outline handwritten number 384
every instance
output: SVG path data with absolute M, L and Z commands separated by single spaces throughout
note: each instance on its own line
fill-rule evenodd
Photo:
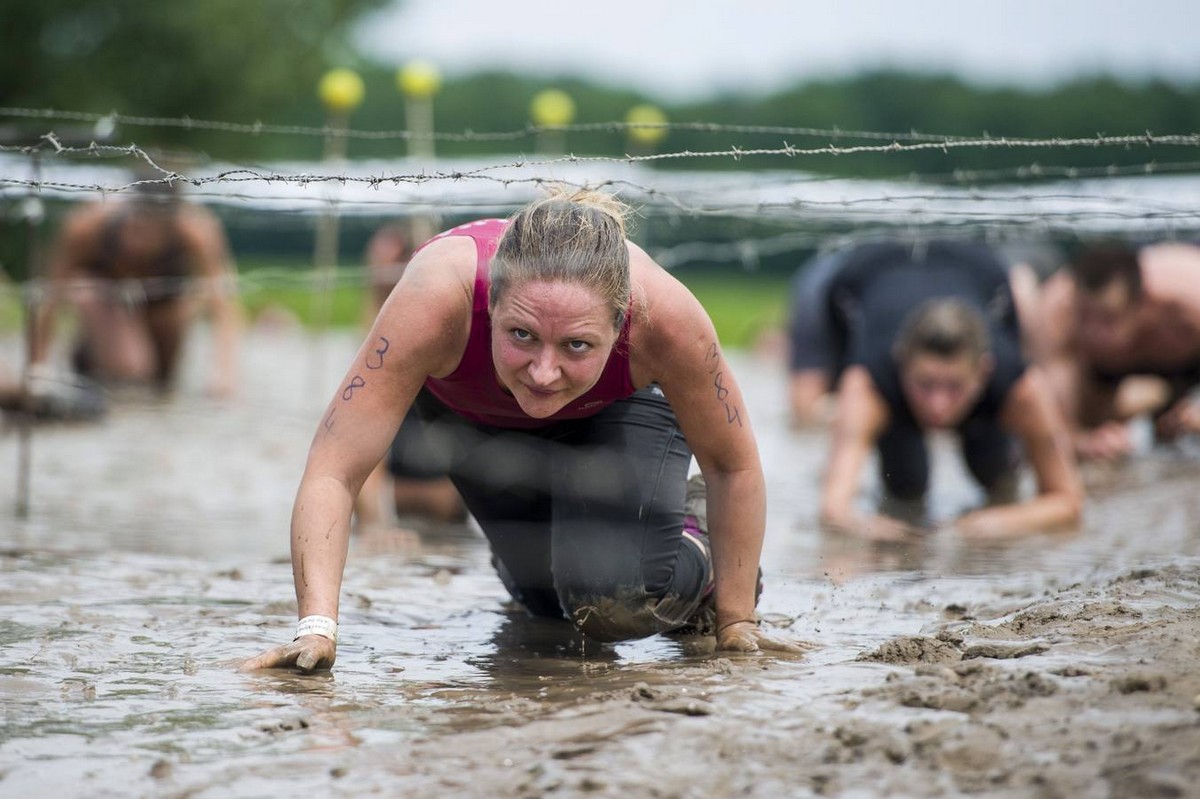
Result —
M 728 424 L 737 424 L 740 428 L 742 424 L 740 416 L 740 410 L 736 405 L 732 405 L 726 401 L 730 393 L 729 389 L 722 384 L 723 371 L 719 371 L 720 362 L 720 354 L 716 344 L 712 344 L 705 360 L 709 363 L 709 373 L 713 375 L 713 384 L 716 390 L 716 397 L 725 407 Z

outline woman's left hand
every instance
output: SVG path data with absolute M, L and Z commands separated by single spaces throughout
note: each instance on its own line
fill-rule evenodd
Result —
M 816 647 L 812 643 L 786 640 L 769 636 L 751 619 L 728 624 L 719 628 L 717 634 L 717 650 L 749 653 L 765 650 L 798 654 L 802 654 Z

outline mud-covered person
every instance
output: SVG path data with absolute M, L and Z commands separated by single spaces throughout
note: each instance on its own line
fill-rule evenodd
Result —
M 508 220 L 484 220 L 462 225 L 432 239 L 413 257 L 337 390 L 317 430 L 296 499 L 290 540 L 299 617 L 295 640 L 242 663 L 245 669 L 296 665 L 304 669 L 329 668 L 335 661 L 338 610 L 353 498 L 407 414 L 415 415 L 444 448 L 443 465 L 490 543 L 499 577 L 514 598 L 536 616 L 567 618 L 589 638 L 613 643 L 710 623 L 719 650 L 801 649 L 768 636 L 756 621 L 757 583 L 765 520 L 764 478 L 745 403 L 708 316 L 695 297 L 624 236 L 625 207 L 604 193 L 556 193 L 519 210 Z M 692 500 L 685 514 L 688 466 L 693 452 L 707 483 L 707 508 Z
M 966 242 L 935 241 L 920 247 L 885 241 L 862 246 L 852 254 L 830 285 L 830 321 L 840 327 L 837 340 L 844 342 L 835 421 L 821 504 L 821 521 L 836 531 L 878 540 L 903 540 L 918 531 L 911 520 L 857 509 L 858 478 L 873 448 L 877 453 L 881 480 L 890 505 L 911 513 L 928 494 L 930 473 L 926 434 L 937 429 L 956 433 L 968 471 L 988 494 L 988 504 L 961 515 L 953 525 L 966 536 L 1005 537 L 1075 526 L 1079 521 L 1083 499 L 1082 485 L 1062 416 L 1044 373 L 1026 363 L 1007 269 L 986 247 Z M 1017 472 L 1022 451 L 1036 478 L 1036 494 L 1023 500 L 1018 494 Z
M 1034 355 L 1046 368 L 1071 430 L 1080 457 L 1111 461 L 1132 454 L 1135 440 L 1128 422 L 1144 413 L 1154 418 L 1156 436 L 1163 441 L 1200 431 L 1200 405 L 1193 393 L 1200 384 L 1200 245 L 1184 242 L 1163 242 L 1137 247 L 1116 241 L 1096 242 L 1076 255 L 1067 268 L 1045 283 L 1039 296 Z
M 32 357 L 34 363 L 48 366 L 59 309 L 66 305 L 78 320 L 71 365 L 77 373 L 102 384 L 143 383 L 165 390 L 173 387 L 187 334 L 199 312 L 208 311 L 213 327 L 214 349 L 208 388 L 217 397 L 235 393 L 241 310 L 237 301 L 233 262 L 221 222 L 207 208 L 184 200 L 177 185 L 143 181 L 130 199 L 90 203 L 75 210 L 63 221 L 49 264 L 49 293 L 39 312 Z

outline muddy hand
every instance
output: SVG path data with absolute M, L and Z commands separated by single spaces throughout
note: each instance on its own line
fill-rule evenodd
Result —
M 1187 397 L 1178 401 L 1156 421 L 1156 432 L 1159 437 L 1166 440 L 1171 440 L 1185 434 L 1200 431 L 1200 404 Z
M 237 669 L 242 672 L 270 668 L 296 667 L 306 672 L 331 668 L 336 658 L 336 645 L 331 639 L 318 635 L 306 635 L 286 645 L 274 648 L 243 662 Z
M 767 635 L 754 621 L 739 621 L 720 628 L 717 635 L 717 650 L 742 652 L 775 651 L 796 654 L 802 654 L 815 647 L 805 642 L 789 641 Z

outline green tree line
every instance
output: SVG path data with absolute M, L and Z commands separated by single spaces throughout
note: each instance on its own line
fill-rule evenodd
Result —
M 202 2 L 145 3 L 138 0 L 41 0 L 8 7 L 0 56 L 0 106 L 291 125 L 321 126 L 327 119 L 314 89 L 321 75 L 333 65 L 350 65 L 362 75 L 367 94 L 349 124 L 361 130 L 397 130 L 406 127 L 404 101 L 395 84 L 395 66 L 369 62 L 352 49 L 353 24 L 388 0 L 206 0 Z M 498 71 L 449 78 L 433 100 L 436 130 L 447 133 L 516 131 L 529 126 L 530 100 L 548 86 L 566 91 L 576 103 L 575 124 L 619 122 L 633 104 L 657 104 L 672 122 L 706 123 L 1017 138 L 1092 137 L 1097 135 L 1190 134 L 1200 130 L 1200 82 L 1181 86 L 1161 80 L 1129 82 L 1101 75 L 1040 89 L 972 85 L 952 75 L 877 71 L 807 82 L 767 95 L 722 94 L 700 102 L 670 103 L 634 90 L 567 77 L 555 81 Z M 1195 147 L 1136 146 L 1044 150 L 993 148 L 798 157 L 686 158 L 660 163 L 660 168 L 780 168 L 869 177 L 948 174 L 958 170 L 1005 170 L 1037 163 L 1051 167 L 1100 167 L 1199 161 Z M 320 137 L 234 134 L 183 128 L 127 126 L 114 132 L 114 143 L 194 150 L 222 160 L 257 162 L 281 158 L 319 158 L 323 144 Z M 754 134 L 675 129 L 659 144 L 660 151 L 709 151 L 742 148 L 816 147 L 865 143 L 848 137 Z M 438 153 L 449 156 L 534 154 L 538 140 L 532 135 L 512 141 L 439 141 Z M 631 151 L 623 131 L 570 132 L 562 144 L 574 154 L 620 156 Z M 94 133 L 88 126 L 15 119 L 0 119 L 0 137 L 12 144 L 52 129 L 61 136 L 86 139 Z M 407 152 L 404 140 L 351 141 L 350 157 L 397 157 Z

